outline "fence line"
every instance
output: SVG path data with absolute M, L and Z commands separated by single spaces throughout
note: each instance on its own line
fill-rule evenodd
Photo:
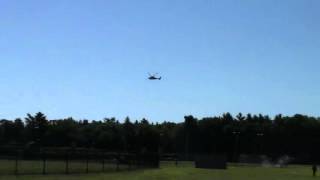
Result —
M 80 173 L 103 172 L 112 171 L 129 170 L 148 167 L 159 167 L 159 158 L 157 153 L 142 154 L 128 153 L 120 153 L 108 152 L 100 150 L 80 149 L 45 149 L 34 151 L 36 150 L 10 149 L 2 149 L 0 146 L 0 175 L 8 175 L 12 174 L 16 175 L 31 174 L 66 174 Z

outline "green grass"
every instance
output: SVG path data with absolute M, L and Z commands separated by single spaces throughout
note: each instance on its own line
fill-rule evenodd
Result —
M 57 175 L 40 175 L 0 176 L 0 179 L 9 180 L 121 180 L 166 180 L 170 179 L 185 180 L 297 180 L 320 179 L 320 177 L 311 177 L 311 166 L 290 166 L 286 168 L 261 167 L 243 166 L 229 166 L 227 170 L 218 170 L 198 169 L 194 168 L 192 163 L 188 162 L 180 163 L 178 167 L 175 167 L 173 163 L 167 163 L 163 162 L 160 169 L 137 170 L 127 171 L 112 171 L 105 173 L 87 174 Z M 8 165 L 1 162 L 1 168 Z

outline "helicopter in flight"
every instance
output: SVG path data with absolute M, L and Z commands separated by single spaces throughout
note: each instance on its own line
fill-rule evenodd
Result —
M 161 80 L 161 76 L 159 77 L 157 77 L 158 73 L 151 75 L 153 74 L 147 73 L 149 74 L 149 78 L 147 79 L 152 80 Z

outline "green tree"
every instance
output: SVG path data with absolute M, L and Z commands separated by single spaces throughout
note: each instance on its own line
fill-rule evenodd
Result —
M 43 113 L 39 112 L 32 116 L 32 115 L 28 113 L 26 118 L 25 119 L 26 123 L 26 127 L 28 130 L 30 134 L 32 142 L 33 141 L 42 144 L 43 137 L 45 134 L 48 128 L 49 123 L 46 117 Z

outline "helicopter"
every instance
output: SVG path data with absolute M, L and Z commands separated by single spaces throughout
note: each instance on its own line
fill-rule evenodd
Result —
M 159 77 L 155 77 L 159 74 L 158 73 L 151 75 L 153 74 L 147 73 L 149 74 L 149 78 L 147 79 L 152 80 L 161 80 L 161 76 Z

